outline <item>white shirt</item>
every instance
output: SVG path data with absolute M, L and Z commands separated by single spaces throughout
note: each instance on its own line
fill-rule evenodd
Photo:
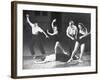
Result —
M 41 28 L 39 26 L 35 26 L 35 24 L 33 24 L 32 27 L 32 34 L 34 35 L 38 35 L 39 32 L 43 32 Z

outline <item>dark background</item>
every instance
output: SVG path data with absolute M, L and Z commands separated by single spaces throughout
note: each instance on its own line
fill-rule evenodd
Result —
M 72 20 L 74 21 L 76 26 L 79 24 L 77 23 L 81 23 L 79 22 L 83 23 L 88 30 L 88 33 L 91 29 L 90 30 L 91 26 L 91 22 L 90 24 L 91 18 L 91 14 L 83 13 L 77 13 L 61 12 L 54 12 L 48 11 L 50 12 L 44 11 L 37 11 L 23 10 L 23 44 L 24 56 L 30 56 L 30 53 L 29 48 L 32 36 L 32 30 L 29 24 L 27 23 L 26 18 L 26 14 L 29 14 L 30 16 L 30 20 L 32 23 L 37 22 L 38 22 L 40 27 L 41 27 L 46 33 L 47 29 L 51 32 L 52 32 L 51 23 L 54 18 L 56 18 L 57 21 L 56 22 L 54 25 L 56 25 L 58 27 L 59 37 L 57 38 L 49 36 L 49 39 L 46 39 L 45 36 L 41 36 L 43 37 L 42 39 L 42 43 L 44 48 L 46 52 L 46 53 L 50 54 L 48 53 L 53 53 L 54 51 L 54 46 L 56 41 L 59 40 L 62 46 L 65 50 L 65 51 L 69 51 L 70 53 L 70 49 L 73 50 L 74 44 L 75 43 L 71 41 L 66 35 L 66 30 L 69 24 L 69 21 Z M 85 52 L 89 52 L 88 54 L 90 54 L 90 47 L 91 45 L 90 46 L 91 41 L 89 38 L 86 43 Z M 38 50 L 37 46 L 38 48 L 38 46 L 36 45 L 35 49 L 36 47 L 35 51 L 39 51 Z M 37 55 L 37 52 L 36 53 Z

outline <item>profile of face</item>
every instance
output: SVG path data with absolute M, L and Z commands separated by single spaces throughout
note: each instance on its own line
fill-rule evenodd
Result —
M 82 28 L 80 24 L 78 24 L 78 28 L 81 29 Z

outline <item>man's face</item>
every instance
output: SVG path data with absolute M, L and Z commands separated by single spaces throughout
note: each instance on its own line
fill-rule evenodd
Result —
M 38 26 L 38 23 L 35 23 L 35 26 Z
M 71 21 L 69 23 L 70 26 L 74 25 L 74 23 L 75 22 Z

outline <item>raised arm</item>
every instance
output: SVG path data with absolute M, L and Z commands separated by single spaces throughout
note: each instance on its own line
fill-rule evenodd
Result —
M 54 18 L 51 24 L 52 28 L 54 27 L 54 22 L 56 22 L 56 18 L 55 20 Z
M 26 14 L 26 18 L 28 23 L 29 23 L 30 26 L 34 25 L 33 24 L 29 19 L 29 14 Z
M 75 39 L 69 34 L 70 28 L 68 27 L 66 31 L 66 35 L 73 40 Z

